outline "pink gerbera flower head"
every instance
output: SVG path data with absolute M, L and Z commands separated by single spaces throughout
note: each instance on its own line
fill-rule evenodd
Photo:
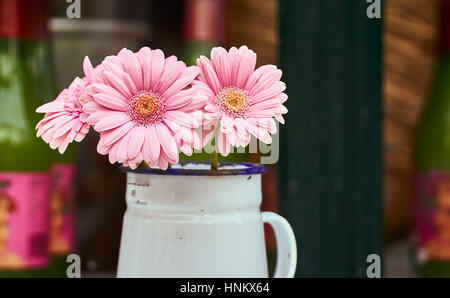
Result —
M 75 78 L 68 88 L 64 89 L 57 97 L 54 101 L 40 106 L 36 111 L 39 113 L 45 113 L 44 117 L 36 126 L 37 132 L 37 136 L 40 137 L 54 149 L 58 148 L 58 151 L 62 154 L 70 143 L 74 141 L 80 142 L 88 132 L 90 127 L 86 122 L 87 114 L 82 111 L 82 107 L 89 99 L 86 89 L 91 82 L 92 76 L 90 75 L 96 71 L 86 56 L 83 66 L 85 73 L 90 74 L 81 79 L 79 77 Z
M 201 73 L 193 85 L 201 90 L 208 98 L 208 102 L 205 106 L 204 111 L 203 134 L 203 144 L 206 144 L 213 134 L 216 126 L 221 125 L 217 137 L 218 151 L 224 156 L 228 155 L 232 146 L 247 146 L 252 135 L 263 142 L 268 144 L 272 142 L 271 134 L 275 134 L 277 129 L 274 118 L 284 125 L 283 114 L 287 113 L 287 109 L 283 104 L 287 99 L 287 95 L 283 92 L 286 88 L 285 84 L 280 81 L 283 72 L 274 65 L 264 65 L 255 70 L 256 60 L 256 54 L 245 46 L 238 48 L 232 47 L 228 52 L 220 47 L 213 48 L 211 52 L 211 60 L 203 56 L 197 59 L 197 65 L 201 68 Z
M 201 110 L 208 100 L 197 88 L 187 88 L 199 73 L 199 68 L 195 66 L 188 67 L 174 56 L 166 58 L 161 50 L 151 50 L 147 46 L 134 53 L 127 49 L 121 50 L 117 56 L 107 56 L 101 65 L 103 69 L 95 75 L 95 83 L 88 87 L 88 92 L 92 100 L 82 108 L 88 115 L 87 121 L 101 136 L 96 150 L 101 154 L 108 154 L 111 163 L 119 162 L 134 169 L 143 161 L 152 166 L 158 166 L 163 169 L 167 169 L 169 163 L 174 164 L 179 162 L 178 148 L 187 155 L 191 155 L 194 149 L 201 149 L 201 141 L 195 131 L 202 118 Z

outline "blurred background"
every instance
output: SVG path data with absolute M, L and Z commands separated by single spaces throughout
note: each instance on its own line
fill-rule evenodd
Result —
M 432 184 L 444 185 L 450 162 L 446 149 L 450 149 L 450 120 L 450 92 L 447 87 L 450 69 L 446 56 L 450 39 L 446 12 L 450 7 L 447 0 L 385 0 L 368 3 L 364 0 L 126 0 L 80 0 L 80 18 L 68 18 L 68 10 L 77 9 L 65 0 L 25 1 L 21 9 L 27 11 L 29 27 L 42 29 L 37 35 L 13 34 L 0 26 L 0 40 L 5 43 L 11 39 L 31 40 L 30 50 L 21 52 L 20 59 L 35 59 L 27 65 L 41 73 L 31 78 L 37 101 L 50 101 L 77 76 L 82 76 L 82 60 L 87 55 L 95 66 L 106 56 L 115 54 L 124 47 L 136 51 L 143 46 L 162 49 L 167 56 L 175 55 L 191 65 L 200 54 L 208 56 L 212 47 L 246 45 L 258 54 L 257 66 L 276 63 L 283 71 L 288 93 L 286 125 L 281 127 L 280 161 L 275 165 L 269 165 L 269 172 L 263 179 L 263 209 L 279 212 L 292 223 L 298 240 L 299 252 L 298 276 L 366 277 L 366 256 L 377 253 L 383 261 L 383 275 L 389 277 L 450 276 L 450 238 L 439 231 L 450 225 L 450 220 L 445 217 L 447 205 L 438 203 L 439 193 L 424 191 Z M 69 189 L 71 179 L 74 187 L 67 191 L 70 218 L 65 220 L 73 223 L 73 243 L 61 252 L 55 251 L 54 256 L 63 256 L 73 251 L 80 255 L 85 277 L 114 276 L 118 257 L 122 220 L 125 209 L 125 178 L 118 168 L 96 152 L 97 135 L 91 132 L 83 142 L 72 149 L 67 158 L 49 156 L 50 163 L 76 166 L 76 172 L 60 185 Z M 20 20 L 21 12 L 13 13 L 13 0 L 0 0 L 0 25 L 7 18 Z M 268 254 L 273 267 L 276 248 L 271 230 L 267 229 Z M 381 18 L 369 18 L 369 10 L 377 10 L 380 3 Z M 436 239 L 436 249 L 427 249 L 424 239 Z M 7 64 L 0 58 L 0 74 L 5 72 Z M 10 167 L 0 164 L 0 171 L 10 171 Z M 249 160 L 258 161 L 255 156 L 246 156 Z M 37 5 L 46 9 L 30 9 Z

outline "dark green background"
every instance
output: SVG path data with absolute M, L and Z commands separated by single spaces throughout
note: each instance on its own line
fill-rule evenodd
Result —
M 298 242 L 299 260 L 296 276 L 303 277 L 366 277 L 366 257 L 371 253 L 382 254 L 382 85 L 382 19 L 368 19 L 365 11 L 370 4 L 363 0 L 280 0 L 280 62 L 289 97 L 286 105 L 290 111 L 286 117 L 286 125 L 280 129 L 280 198 L 281 212 L 292 223 Z

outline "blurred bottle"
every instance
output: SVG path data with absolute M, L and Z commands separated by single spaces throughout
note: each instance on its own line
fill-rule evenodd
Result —
M 184 0 L 183 30 L 184 42 L 183 48 L 184 62 L 188 65 L 196 65 L 196 59 L 201 55 L 209 57 L 212 48 L 218 46 L 225 46 L 227 39 L 227 0 Z
M 74 193 L 74 183 L 76 172 L 74 148 L 72 143 L 63 155 L 60 155 L 54 158 L 50 173 L 52 182 L 51 186 L 50 215 L 50 252 L 51 258 L 50 277 L 67 277 L 66 273 L 67 267 L 67 256 L 74 252 L 75 222 Z
M 66 277 L 66 257 L 73 252 L 74 225 L 74 215 L 73 202 L 75 170 L 74 159 L 74 144 L 71 144 L 62 156 L 57 150 L 51 151 L 52 160 L 52 164 L 50 172 L 51 180 L 50 209 L 50 243 L 51 265 L 49 272 L 51 277 Z M 36 99 L 42 104 L 53 100 L 56 96 L 56 87 L 50 42 L 50 36 L 48 28 L 48 19 L 50 0 L 22 0 L 25 4 L 26 10 L 22 11 L 24 18 L 29 20 L 25 29 L 28 38 L 23 41 L 23 47 L 25 63 L 31 78 Z
M 429 277 L 450 277 L 450 120 L 450 0 L 443 0 L 443 7 L 441 49 L 440 56 L 436 66 L 436 71 L 430 101 L 424 116 L 422 125 L 419 130 L 416 157 L 418 169 L 418 174 L 416 182 L 417 190 L 414 205 L 414 226 L 416 245 L 416 262 L 419 275 Z
M 188 65 L 196 65 L 196 59 L 203 55 L 210 58 L 211 48 L 219 46 L 226 46 L 227 36 L 227 18 L 228 0 L 185 0 L 184 5 L 183 28 L 184 43 L 183 50 L 184 62 Z M 227 161 L 238 162 L 249 161 L 249 153 L 236 153 L 236 148 L 233 149 L 235 153 L 230 153 L 227 157 L 219 156 L 219 162 Z M 195 153 L 191 156 L 187 157 L 183 154 L 180 155 L 180 161 L 209 161 L 212 155 L 202 151 L 202 153 Z
M 23 12 L 27 10 L 26 3 L 20 0 L 0 0 L 0 276 L 19 277 L 39 277 L 46 276 L 49 263 L 49 203 L 50 179 L 49 175 L 50 151 L 47 145 L 41 140 L 36 137 L 35 126 L 42 116 L 34 112 L 39 104 L 35 96 L 33 83 L 26 65 L 24 41 L 29 38 L 26 28 L 33 25 L 32 20 L 26 18 Z

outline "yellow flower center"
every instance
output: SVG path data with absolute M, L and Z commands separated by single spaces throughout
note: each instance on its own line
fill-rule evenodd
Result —
M 217 94 L 215 98 L 215 103 L 224 113 L 233 118 L 245 118 L 250 108 L 250 99 L 247 92 L 241 89 L 233 87 L 226 87 Z
M 133 96 L 129 103 L 129 106 L 127 111 L 130 118 L 135 124 L 142 126 L 147 126 L 161 121 L 165 106 L 164 102 L 159 94 L 152 91 L 143 90 L 139 92 Z

